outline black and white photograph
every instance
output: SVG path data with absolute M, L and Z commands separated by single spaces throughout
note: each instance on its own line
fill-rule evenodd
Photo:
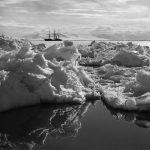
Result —
M 150 0 L 0 0 L 0 150 L 148 150 L 150 146 L 150 51 Z

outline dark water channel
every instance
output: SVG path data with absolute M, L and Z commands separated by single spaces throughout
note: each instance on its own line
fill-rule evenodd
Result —
M 100 100 L 94 105 L 87 103 L 81 106 L 77 105 L 72 106 L 70 105 L 61 106 L 53 105 L 45 105 L 37 106 L 16 110 L 11 111 L 3 113 L 0 113 L 0 150 L 41 150 L 110 150 L 146 150 L 150 145 L 149 138 L 150 140 L 150 113 L 130 113 L 120 112 L 106 108 Z

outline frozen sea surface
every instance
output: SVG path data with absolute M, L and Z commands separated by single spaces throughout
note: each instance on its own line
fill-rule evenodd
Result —
M 35 44 L 43 43 L 47 46 L 50 46 L 54 44 L 61 43 L 63 42 L 61 41 L 50 41 L 36 40 L 31 40 L 31 42 L 33 42 Z M 91 40 L 85 40 L 79 41 L 81 40 L 77 41 L 79 40 L 72 40 L 75 46 L 76 45 L 80 44 L 85 45 L 90 44 Z M 150 41 L 132 41 L 135 45 L 136 44 L 139 44 L 143 46 L 150 46 Z M 131 41 L 110 41 L 111 42 L 120 42 L 124 43 L 131 42 Z M 110 42 L 108 41 L 106 41 L 106 42 Z M 96 40 L 99 41 L 101 40 Z

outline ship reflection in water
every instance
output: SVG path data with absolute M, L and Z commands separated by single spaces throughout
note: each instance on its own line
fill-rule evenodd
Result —
M 149 144 L 150 133 L 146 130 L 141 130 L 144 128 L 150 128 L 150 112 L 144 113 L 129 112 L 119 111 L 109 108 L 108 106 L 104 107 L 102 102 L 98 101 L 94 106 L 90 103 L 86 103 L 82 105 L 40 105 L 22 109 L 14 110 L 8 112 L 0 113 L 0 150 L 46 150 L 51 149 L 58 150 L 68 150 L 70 149 L 74 150 L 78 149 L 81 150 L 85 149 L 89 150 L 93 149 L 94 150 L 101 149 L 105 150 L 110 149 L 120 150 L 120 148 L 131 149 L 137 149 L 139 145 L 142 146 L 142 150 L 147 147 L 148 142 Z M 113 115 L 116 118 L 116 120 L 112 118 Z M 117 120 L 123 119 L 123 121 L 115 121 Z M 82 123 L 83 128 L 81 128 L 81 119 Z M 135 124 L 136 125 L 141 128 L 136 128 Z M 127 123 L 131 121 L 131 124 Z M 112 116 L 110 114 L 111 111 Z

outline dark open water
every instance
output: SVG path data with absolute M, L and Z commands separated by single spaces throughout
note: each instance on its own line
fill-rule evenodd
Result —
M 64 106 L 57 106 L 51 105 L 36 106 L 8 112 L 0 114 L 0 150 L 11 150 L 10 146 L 14 150 L 31 150 L 29 149 L 38 150 L 110 150 L 147 150 L 150 146 L 150 130 L 147 128 L 150 127 L 150 113 L 144 113 L 144 114 L 117 112 L 114 110 L 110 110 L 103 105 L 101 101 L 99 101 L 93 106 L 92 104 L 88 103 L 81 106 L 72 106 L 68 105 Z M 119 118 L 123 119 L 116 119 L 116 114 Z

